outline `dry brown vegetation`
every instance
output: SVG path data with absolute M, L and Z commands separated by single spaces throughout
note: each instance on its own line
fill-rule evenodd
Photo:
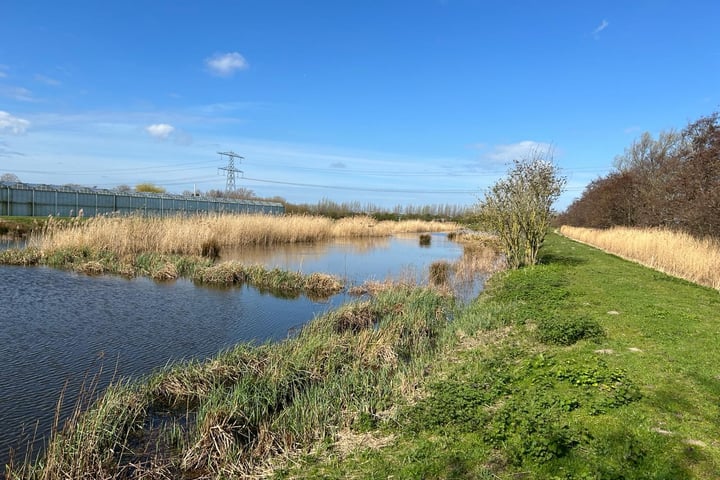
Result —
M 663 229 L 616 227 L 609 229 L 598 229 L 563 226 L 560 231 L 564 235 L 570 238 L 599 248 L 608 252 L 639 263 L 671 275 L 720 290 L 720 242 L 712 238 L 699 239 L 685 233 Z
M 189 217 L 97 217 L 68 225 L 49 221 L 46 228 L 32 236 L 30 245 L 45 251 L 80 247 L 112 252 L 120 257 L 146 252 L 170 254 L 215 256 L 222 247 L 237 246 L 263 245 L 267 246 L 287 243 L 314 242 L 334 238 L 380 237 L 401 233 L 414 233 L 432 231 L 447 231 L 455 229 L 456 224 L 413 220 L 400 222 L 378 221 L 366 216 L 334 220 L 325 217 L 298 215 L 274 216 L 258 214 L 248 215 L 229 215 L 191 216 Z

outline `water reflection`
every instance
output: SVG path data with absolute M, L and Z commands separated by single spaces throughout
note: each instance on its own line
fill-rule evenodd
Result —
M 27 242 L 25 239 L 21 239 L 9 237 L 4 237 L 0 236 L 0 251 L 10 249 L 20 249 L 25 247 Z
M 446 234 L 433 234 L 430 247 L 426 248 L 419 245 L 418 235 L 407 234 L 391 237 L 352 239 L 340 239 L 327 242 L 285 245 L 271 248 L 257 247 L 247 247 L 221 250 L 220 261 L 234 260 L 247 264 L 260 264 L 268 267 L 301 272 L 307 274 L 317 272 L 329 273 L 343 278 L 349 285 L 362 283 L 370 279 L 378 280 L 408 278 L 420 283 L 427 283 L 429 266 L 432 262 L 441 260 L 454 261 L 462 256 L 463 248 L 458 244 L 448 240 Z

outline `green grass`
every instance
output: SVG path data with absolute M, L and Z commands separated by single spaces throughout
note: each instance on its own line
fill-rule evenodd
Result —
M 419 393 L 394 406 L 392 415 L 364 430 L 377 439 L 392 439 L 383 448 L 369 448 L 366 440 L 349 449 L 332 445 L 296 460 L 295 466 L 275 471 L 277 478 L 398 478 L 653 479 L 716 478 L 720 469 L 720 353 L 720 297 L 716 291 L 670 277 L 554 235 L 549 235 L 538 266 L 495 276 L 487 292 L 465 310 L 443 333 L 443 355 L 427 366 L 428 375 L 418 387 Z

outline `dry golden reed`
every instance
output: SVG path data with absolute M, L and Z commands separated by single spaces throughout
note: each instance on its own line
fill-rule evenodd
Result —
M 607 230 L 562 226 L 559 232 L 570 238 L 596 247 L 629 260 L 635 261 L 649 267 L 692 282 L 720 290 L 720 242 L 715 239 L 699 239 L 685 233 L 661 229 L 615 227 Z
M 185 217 L 95 217 L 82 222 L 63 225 L 51 219 L 43 231 L 32 236 L 29 244 L 44 251 L 82 247 L 112 252 L 121 257 L 146 252 L 202 256 L 208 249 L 208 245 L 219 247 L 261 245 L 267 246 L 290 243 L 313 242 L 334 238 L 380 237 L 401 233 L 411 233 L 433 231 L 448 231 L 456 228 L 456 224 L 441 222 L 409 221 L 380 221 L 364 216 L 335 220 L 319 216 L 295 215 L 276 216 L 259 214 L 238 215 L 220 214 L 216 215 Z

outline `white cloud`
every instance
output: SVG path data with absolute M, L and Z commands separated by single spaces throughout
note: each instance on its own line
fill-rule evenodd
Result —
M 484 154 L 483 158 L 500 163 L 507 163 L 517 159 L 521 159 L 535 152 L 543 153 L 552 151 L 552 144 L 527 140 L 512 144 L 495 145 L 491 151 Z
M 594 29 L 592 33 L 597 39 L 598 34 L 601 32 L 606 29 L 609 25 L 609 23 L 607 20 L 603 19 L 599 26 Z
M 146 132 L 153 137 L 160 140 L 164 140 L 168 139 L 171 134 L 176 130 L 174 126 L 167 124 L 161 123 L 159 124 L 154 124 L 150 125 L 145 128 Z
M 0 132 L 8 132 L 14 135 L 21 135 L 25 133 L 27 129 L 30 125 L 30 121 L 16 117 L 5 111 L 0 111 Z
M 206 59 L 205 63 L 211 73 L 218 76 L 227 77 L 231 76 L 237 71 L 247 69 L 249 65 L 245 58 L 240 54 L 236 52 L 229 53 L 218 53 Z

